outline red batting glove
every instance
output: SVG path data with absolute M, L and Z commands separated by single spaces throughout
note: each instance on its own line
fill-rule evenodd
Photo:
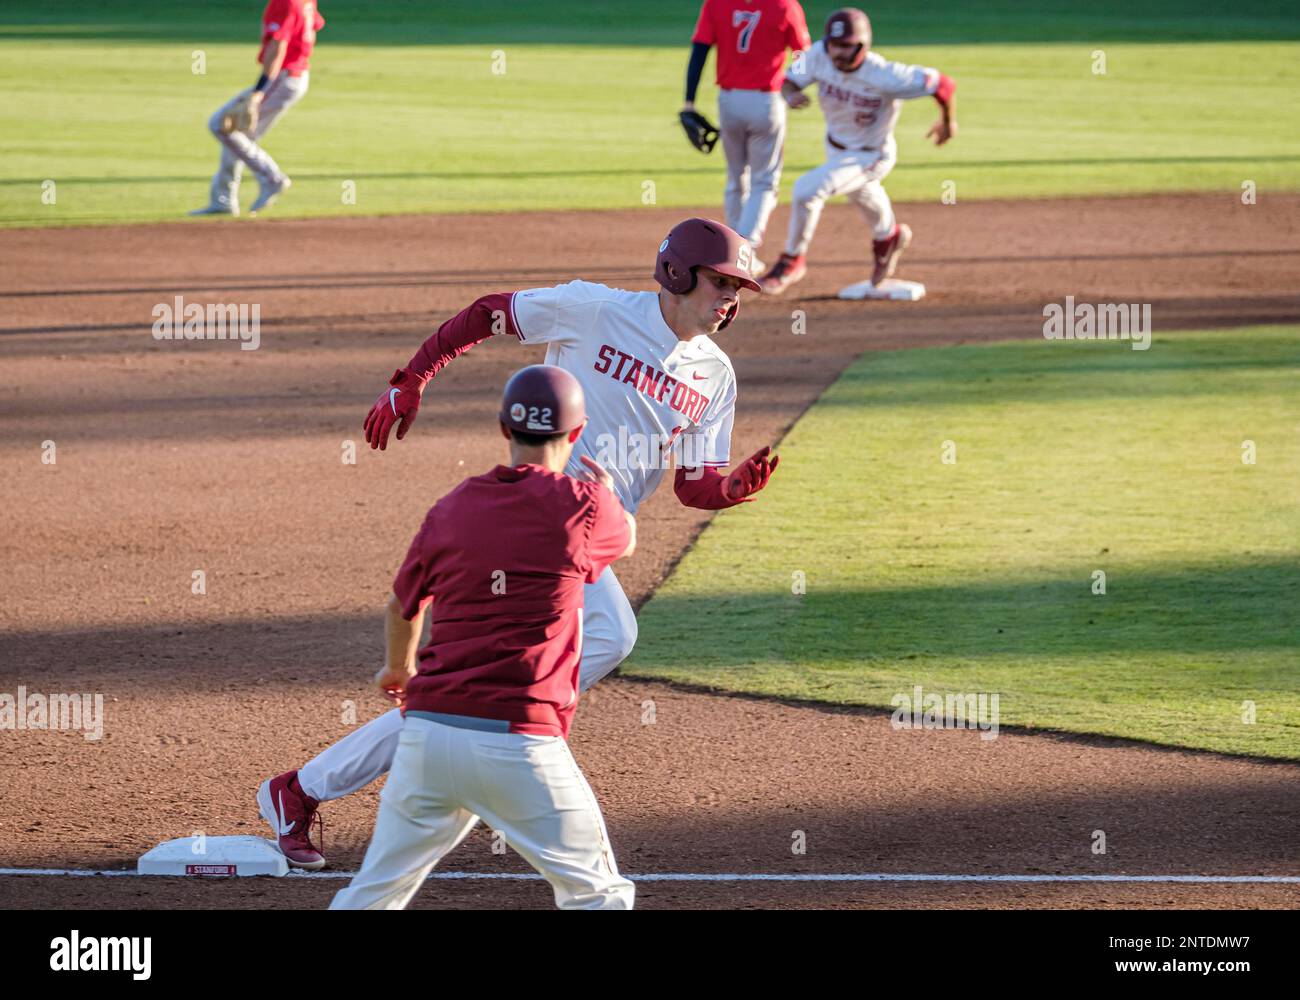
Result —
M 367 416 L 364 425 L 365 439 L 372 449 L 386 450 L 390 429 L 397 423 L 396 440 L 402 440 L 416 417 L 420 404 L 422 383 L 420 379 L 408 369 L 399 369 L 389 381 L 390 388 L 381 393 Z
M 769 445 L 760 450 L 740 465 L 728 476 L 724 489 L 725 496 L 735 503 L 752 502 L 752 495 L 764 489 L 779 462 L 779 456 L 770 456 L 771 449 Z

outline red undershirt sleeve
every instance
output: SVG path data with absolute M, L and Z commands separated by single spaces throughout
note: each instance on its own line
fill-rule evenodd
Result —
M 933 96 L 940 105 L 946 107 L 955 90 L 955 81 L 950 77 L 940 72 L 939 81 L 936 90 Z
M 725 493 L 727 478 L 726 473 L 715 468 L 704 466 L 699 468 L 688 470 L 678 467 L 675 474 L 674 491 L 680 502 L 685 506 L 701 509 L 712 510 L 725 509 L 736 505 L 737 501 L 730 500 Z
M 518 336 L 511 309 L 511 293 L 502 292 L 483 296 L 442 324 L 436 333 L 427 339 L 411 359 L 407 367 L 423 384 L 433 377 L 452 360 L 493 335 L 508 332 Z

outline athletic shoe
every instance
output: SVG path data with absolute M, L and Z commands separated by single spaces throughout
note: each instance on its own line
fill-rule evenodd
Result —
M 321 869 L 327 864 L 323 856 L 310 840 L 309 829 L 320 803 L 304 793 L 298 781 L 298 772 L 293 770 L 263 782 L 256 793 L 259 812 L 275 833 L 279 848 L 291 866 L 311 870 Z
M 193 210 L 187 214 L 191 216 L 229 215 L 236 218 L 240 213 L 237 205 L 230 205 L 210 204 L 204 207 Z
M 778 295 L 791 285 L 802 279 L 806 274 L 807 269 L 805 256 L 782 253 L 775 265 L 758 280 L 763 293 L 770 295 Z
M 876 287 L 882 281 L 893 276 L 902 253 L 909 246 L 913 233 L 906 224 L 896 223 L 893 233 L 887 239 L 873 241 L 873 248 L 875 265 L 871 281 Z
M 259 180 L 259 195 L 248 211 L 250 215 L 255 215 L 260 211 L 270 207 L 280 193 L 288 189 L 292 185 L 289 176 L 282 176 L 280 180 L 274 181 Z
M 767 265 L 758 258 L 756 254 L 751 253 L 751 262 L 750 271 L 752 276 L 756 279 L 767 269 Z

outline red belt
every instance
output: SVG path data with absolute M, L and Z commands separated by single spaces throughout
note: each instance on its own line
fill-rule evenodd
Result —
M 867 147 L 855 148 L 846 146 L 836 140 L 828 133 L 826 137 L 827 142 L 834 147 L 842 151 L 877 151 L 877 147 Z

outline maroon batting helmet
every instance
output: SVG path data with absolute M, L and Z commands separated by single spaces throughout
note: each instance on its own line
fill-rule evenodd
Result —
M 673 294 L 687 294 L 697 286 L 696 268 L 704 266 L 741 280 L 742 286 L 754 291 L 761 291 L 761 287 L 753 277 L 751 271 L 753 250 L 749 242 L 727 226 L 708 219 L 692 218 L 675 225 L 659 247 L 654 275 L 659 284 Z M 718 327 L 720 331 L 733 321 L 738 310 L 738 304 Z
M 835 10 L 827 19 L 823 38 L 827 41 L 856 42 L 859 47 L 853 59 L 854 70 L 860 65 L 872 43 L 872 32 L 869 20 L 865 12 L 856 8 L 847 7 Z
M 551 436 L 568 432 L 583 424 L 586 418 L 584 395 L 578 380 L 569 372 L 556 366 L 541 364 L 522 368 L 511 376 L 504 389 L 499 416 L 501 423 L 512 430 L 542 436 Z

